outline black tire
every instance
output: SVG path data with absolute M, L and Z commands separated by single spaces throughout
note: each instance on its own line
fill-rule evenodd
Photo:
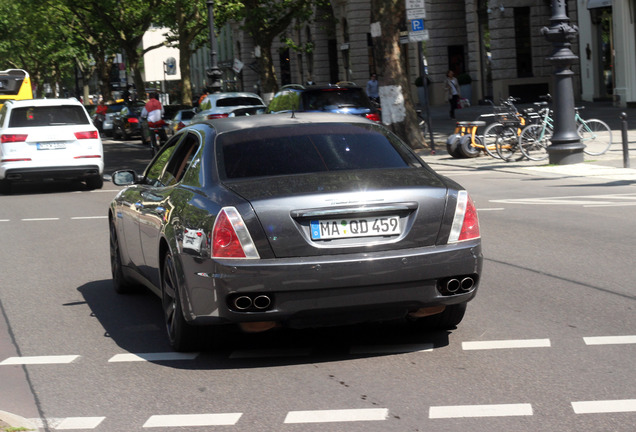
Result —
M 517 128 L 510 126 L 504 126 L 499 135 L 496 141 L 497 152 L 500 158 L 507 162 L 514 161 L 518 161 L 524 158 L 524 156 L 519 149 L 517 130 Z
M 120 251 L 120 247 L 116 230 L 114 223 L 111 220 L 110 225 L 110 253 L 111 269 L 113 285 L 114 290 L 119 294 L 126 294 L 134 291 L 137 287 L 125 278 L 123 272 L 123 268 Z
M 2 179 L 4 180 L 0 180 L 0 194 L 9 195 L 12 193 L 12 185 L 10 181 L 6 179 Z
M 456 328 L 457 326 L 462 320 L 465 314 L 467 303 L 462 303 L 460 304 L 447 306 L 442 313 L 417 319 L 411 322 L 412 325 L 419 330 L 450 330 Z
M 472 135 L 465 135 L 460 139 L 459 148 L 459 152 L 463 157 L 468 158 L 474 158 L 480 155 L 480 148 L 473 146 L 472 139 Z M 475 144 L 482 145 L 481 141 L 479 137 L 475 136 Z
M 101 189 L 103 186 L 104 181 L 102 176 L 100 175 L 95 175 L 97 176 L 93 176 L 86 179 L 86 184 L 88 189 L 90 190 Z
M 448 137 L 446 144 L 446 146 L 448 154 L 454 158 L 459 158 L 462 156 L 459 152 L 459 143 L 462 136 L 459 134 L 453 134 Z
M 503 129 L 503 125 L 499 123 L 492 123 L 484 129 L 483 135 L 481 135 L 482 142 L 485 150 L 488 155 L 494 158 L 500 159 L 498 152 L 497 154 L 496 143 L 499 135 Z
M 179 283 L 179 278 L 173 256 L 169 251 L 164 257 L 161 280 L 162 290 L 162 301 L 164 320 L 166 326 L 166 330 L 169 342 L 173 350 L 180 352 L 196 351 L 201 346 L 202 340 L 202 336 L 201 327 L 191 325 L 185 320 L 183 310 L 180 293 L 181 289 Z
M 539 161 L 547 159 L 549 156 L 547 149 L 550 144 L 550 140 L 553 132 L 549 129 L 540 124 L 532 124 L 523 129 L 519 138 L 519 146 L 524 156 L 530 160 Z
M 610 127 L 603 121 L 596 119 L 588 119 L 576 129 L 581 138 L 581 142 L 585 145 L 584 152 L 589 155 L 597 156 L 606 153 L 612 144 L 612 135 Z

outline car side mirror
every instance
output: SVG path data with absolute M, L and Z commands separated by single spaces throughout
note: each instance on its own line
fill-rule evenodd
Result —
M 137 180 L 138 176 L 134 170 L 120 170 L 113 173 L 111 179 L 112 179 L 112 183 L 118 186 L 128 186 L 134 184 Z

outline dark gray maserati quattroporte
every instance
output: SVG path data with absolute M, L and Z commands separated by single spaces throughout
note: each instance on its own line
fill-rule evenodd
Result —
M 435 173 L 407 145 L 381 125 L 361 118 L 334 114 L 294 113 L 210 120 L 185 128 L 169 140 L 141 175 L 129 170 L 115 171 L 112 182 L 123 187 L 109 207 L 111 265 L 115 290 L 122 294 L 140 283 L 161 297 L 169 342 L 176 351 L 191 350 L 228 324 L 236 324 L 246 331 L 260 331 L 279 326 L 298 328 L 403 319 L 425 328 L 452 328 L 462 320 L 468 301 L 475 297 L 482 267 L 481 241 L 476 209 L 466 190 L 453 181 Z

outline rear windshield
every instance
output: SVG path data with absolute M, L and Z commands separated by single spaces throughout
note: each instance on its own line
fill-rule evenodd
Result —
M 230 97 L 226 98 L 218 99 L 216 103 L 216 107 L 240 106 L 245 105 L 260 105 L 264 104 L 257 98 L 249 97 Z
M 337 123 L 333 124 L 280 126 L 274 127 L 249 129 L 224 133 L 217 137 L 218 160 L 221 161 L 220 172 L 227 179 L 233 179 L 347 170 L 421 167 L 419 160 L 406 150 L 405 145 L 394 136 L 384 132 L 374 125 Z
M 182 111 L 181 114 L 181 119 L 184 120 L 191 120 L 195 114 L 195 112 L 193 111 Z
M 44 126 L 67 125 L 81 125 L 90 123 L 89 119 L 81 106 L 69 105 L 63 105 L 59 106 L 46 106 L 24 107 L 16 108 L 11 111 L 11 115 L 9 123 L 9 127 L 33 127 Z
M 308 90 L 302 93 L 302 97 L 304 110 L 330 110 L 349 107 L 370 108 L 370 103 L 364 92 L 359 88 L 346 88 L 342 89 L 336 88 L 330 89 Z

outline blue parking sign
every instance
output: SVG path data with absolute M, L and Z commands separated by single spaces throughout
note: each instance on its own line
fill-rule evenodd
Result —
M 412 19 L 411 22 L 412 31 L 423 31 L 424 29 L 424 19 Z

